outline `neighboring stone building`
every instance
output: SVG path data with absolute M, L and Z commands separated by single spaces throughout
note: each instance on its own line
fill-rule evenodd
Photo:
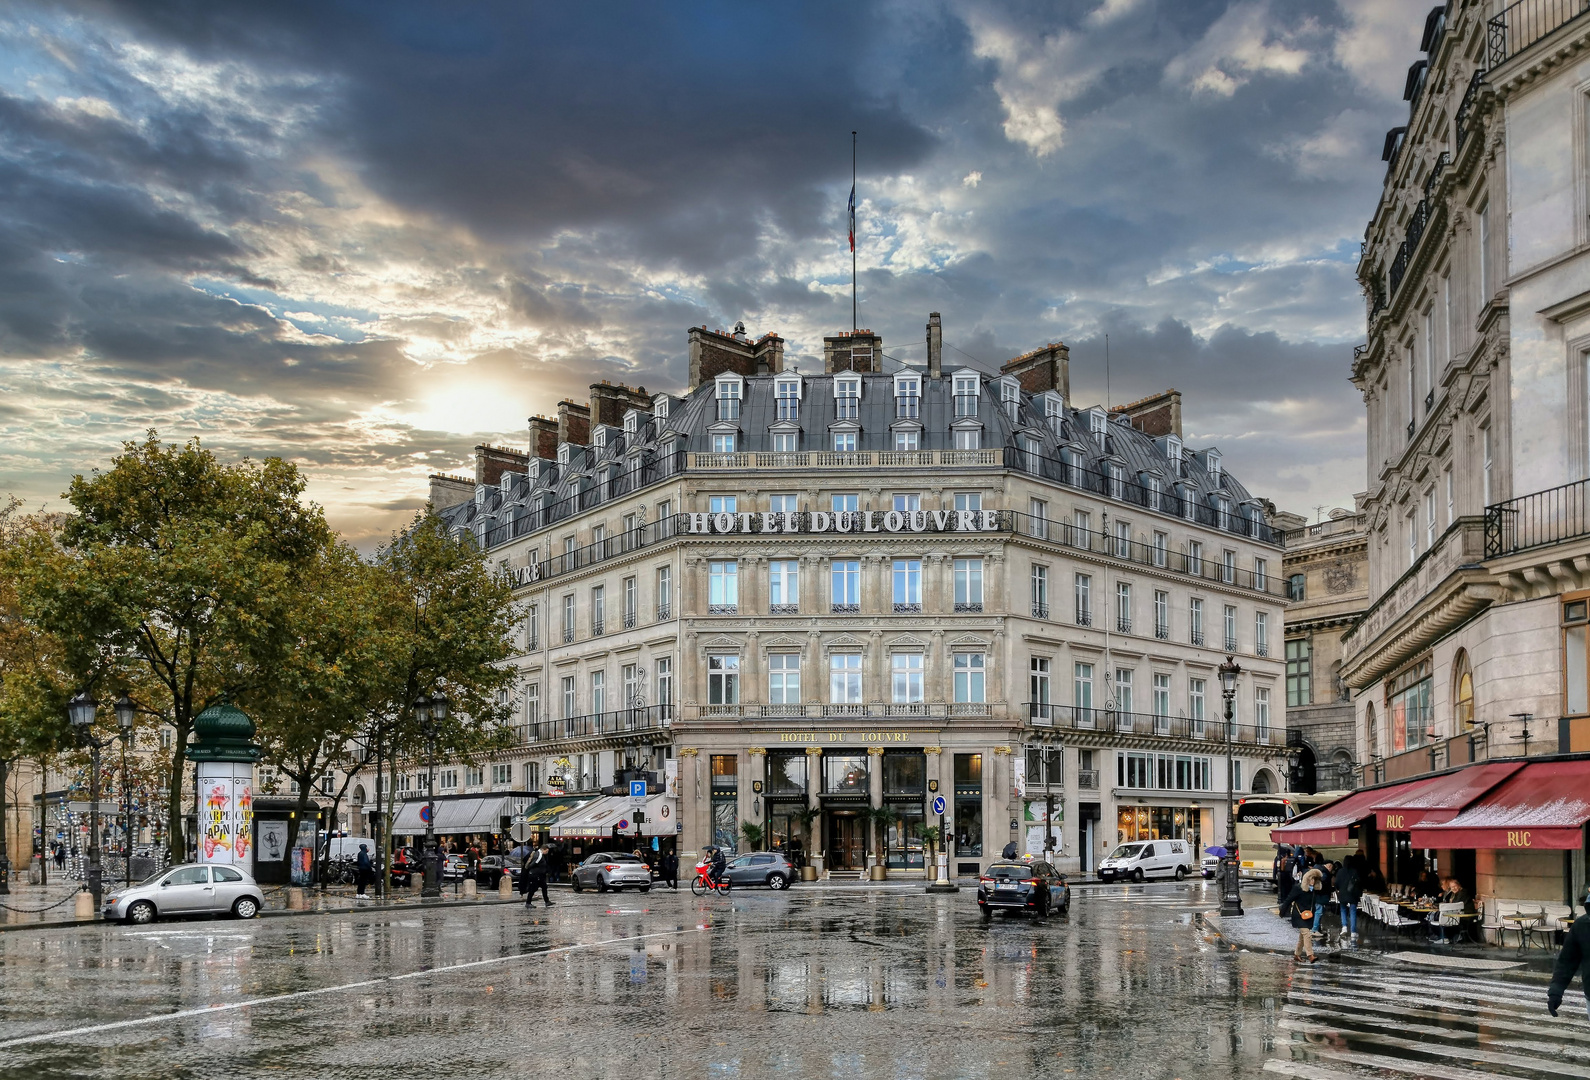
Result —
M 1343 677 L 1351 689 L 1365 782 L 1402 780 L 1475 762 L 1590 749 L 1590 517 L 1585 506 L 1590 466 L 1590 196 L 1585 180 L 1590 21 L 1581 3 L 1455 1 L 1429 12 L 1419 58 L 1407 77 L 1408 123 L 1387 133 L 1385 187 L 1367 232 L 1358 273 L 1368 304 L 1368 340 L 1355 353 L 1352 378 L 1365 397 L 1368 422 L 1368 607 L 1344 639 Z M 1378 854 L 1391 879 L 1406 881 L 1423 857 L 1457 873 L 1476 893 L 1560 901 L 1584 873 L 1583 817 L 1546 830 L 1552 807 L 1479 801 L 1471 818 L 1500 828 L 1430 828 L 1430 815 L 1387 810 L 1359 829 L 1360 842 Z M 1584 774 L 1585 761 L 1530 764 L 1519 782 L 1548 802 L 1556 798 L 1553 777 Z M 1475 784 L 1508 771 L 1474 768 Z M 1452 798 L 1456 809 L 1486 785 Z
M 1276 514 L 1272 523 L 1283 532 L 1286 552 L 1283 562 L 1288 598 L 1285 620 L 1286 708 L 1288 737 L 1296 756 L 1289 782 L 1290 790 L 1312 792 L 1354 788 L 1358 782 L 1356 728 L 1350 692 L 1342 677 L 1343 636 L 1368 605 L 1367 535 L 1364 514 L 1337 508 L 1324 520 L 1311 524 L 1295 514 Z
M 943 367 L 940 317 L 930 316 L 926 366 L 883 372 L 882 338 L 868 330 L 825 338 L 822 373 L 785 371 L 782 339 L 691 329 L 689 390 L 682 396 L 631 397 L 619 423 L 592 423 L 586 439 L 567 424 L 552 448 L 535 420 L 527 468 L 440 510 L 452 527 L 472 534 L 516 579 L 526 615 L 521 655 L 520 747 L 492 762 L 440 768 L 440 794 L 515 790 L 598 793 L 641 775 L 669 781 L 669 836 L 686 853 L 710 842 L 737 847 L 743 822 L 764 826 L 773 844 L 807 836 L 797 817 L 813 807 L 817 853 L 831 871 L 859 871 L 870 851 L 868 808 L 889 810 L 883 857 L 894 869 L 919 870 L 934 797 L 943 796 L 955 869 L 983 866 L 1010 841 L 1042 851 L 1046 793 L 1056 796 L 1052 831 L 1062 866 L 1087 867 L 1119 839 L 1182 836 L 1209 843 L 1225 834 L 1226 781 L 1217 666 L 1229 651 L 1243 664 L 1235 728 L 1237 791 L 1279 790 L 1284 759 L 1281 550 L 1259 501 L 1223 468 L 1218 450 L 1185 448 L 1175 392 L 1117 414 L 1070 403 L 1066 346 L 1052 344 L 1011 361 L 1000 375 Z M 399 791 L 419 796 L 417 777 L 401 775 Z

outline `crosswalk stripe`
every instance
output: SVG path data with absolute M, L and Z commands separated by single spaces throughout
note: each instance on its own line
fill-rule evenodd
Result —
M 1549 1063 L 1554 1071 L 1569 1076 L 1590 1077 L 1590 1069 L 1559 1060 L 1499 1052 L 1475 1047 L 1452 1047 L 1425 1041 L 1400 1038 L 1395 1036 L 1359 1031 L 1353 1041 L 1357 1043 L 1409 1051 L 1430 1056 L 1512 1067 L 1530 1069 Z M 1339 1034 L 1339 1029 L 1330 1025 L 1313 1024 L 1298 1020 L 1282 1020 L 1280 1024 L 1281 1029 L 1298 1031 L 1305 1034 L 1324 1035 Z
M 1472 1001 L 1449 997 L 1431 998 L 1429 988 L 1410 988 L 1398 991 L 1379 991 L 1353 986 L 1304 984 L 1294 988 L 1293 993 L 1314 994 L 1328 1000 L 1356 999 L 1358 1004 L 1371 1008 L 1381 1008 L 1394 1003 L 1402 1010 L 1423 1009 L 1428 1005 L 1437 1006 L 1439 1010 L 1465 1012 L 1502 1018 L 1534 1018 L 1544 1011 L 1544 993 L 1533 1005 L 1504 1003 L 1492 1004 L 1482 1000 Z M 1587 1021 L 1574 1016 L 1565 1009 L 1561 1018 L 1571 1025 L 1590 1025 Z M 1427 1004 L 1413 1005 L 1414 1000 Z M 1478 995 L 1463 995 L 1466 999 Z
M 1424 1037 L 1463 1040 L 1476 1038 L 1482 1025 L 1471 1021 L 1465 1022 L 1464 1026 L 1414 1025 L 1407 1023 L 1405 1018 L 1373 1020 L 1360 1016 L 1346 1017 L 1343 1013 L 1289 1004 L 1283 1007 L 1284 1013 L 1320 1019 L 1327 1019 L 1356 1027 L 1371 1027 L 1418 1034 Z M 1590 1035 L 1571 1030 L 1560 1032 L 1538 1025 L 1521 1023 L 1509 1026 L 1509 1034 L 1530 1035 L 1544 1035 L 1568 1042 L 1590 1042 Z M 1504 1039 L 1499 1039 L 1494 1030 L 1486 1030 L 1487 1045 L 1504 1045 L 1547 1051 L 1554 1049 L 1554 1044 Z
M 1288 1061 L 1277 1059 L 1271 1059 L 1263 1065 L 1266 1071 L 1299 1078 L 1299 1080 L 1362 1080 L 1361 1073 L 1351 1073 L 1325 1068 L 1313 1063 Z
M 1413 1075 L 1425 1080 L 1495 1080 L 1498 1074 L 1422 1061 L 1406 1060 L 1379 1054 L 1367 1054 L 1312 1046 L 1308 1049 L 1323 1059 Z

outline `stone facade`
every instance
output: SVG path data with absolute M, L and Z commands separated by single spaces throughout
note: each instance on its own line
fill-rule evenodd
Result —
M 1287 727 L 1297 758 L 1290 784 L 1293 790 L 1313 792 L 1353 788 L 1358 781 L 1356 727 L 1349 688 L 1342 677 L 1344 634 L 1368 605 L 1368 539 L 1363 513 L 1337 509 L 1327 519 L 1311 524 L 1294 514 L 1276 515 L 1275 524 L 1284 530 L 1286 553 L 1283 563 L 1288 592 L 1283 660 L 1286 666 Z
M 858 869 L 877 845 L 895 869 L 920 869 L 922 827 L 937 823 L 933 798 L 944 797 L 953 868 L 987 864 L 1009 842 L 1038 850 L 1052 834 L 1062 866 L 1088 867 L 1121 837 L 1180 834 L 1211 843 L 1225 831 L 1225 752 L 1216 666 L 1231 651 L 1244 667 L 1233 728 L 1238 791 L 1279 788 L 1285 761 L 1281 551 L 1261 503 L 1221 466 L 1219 451 L 1185 449 L 1179 428 L 1154 439 L 1101 408 L 1076 409 L 1053 388 L 1065 386 L 1065 347 L 1049 346 L 1013 363 L 1048 391 L 1029 394 L 1015 375 L 905 368 L 885 375 L 864 366 L 861 346 L 881 360 L 882 341 L 869 331 L 825 340 L 831 370 L 814 376 L 784 371 L 776 336 L 717 335 L 690 331 L 693 388 L 681 398 L 664 395 L 557 454 L 441 513 L 452 527 L 473 534 L 517 581 L 523 610 L 519 748 L 476 772 L 444 767 L 456 790 L 599 791 L 642 772 L 665 778 L 677 799 L 680 850 L 741 843 L 741 823 L 764 825 L 773 844 L 797 835 L 832 870 Z M 810 833 L 795 819 L 808 806 L 819 813 Z M 892 812 L 877 834 L 868 809 Z

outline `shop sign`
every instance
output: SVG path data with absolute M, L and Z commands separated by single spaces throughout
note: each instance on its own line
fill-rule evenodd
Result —
M 1509 848 L 1528 848 L 1532 846 L 1530 830 L 1508 830 L 1507 835 L 1507 844 Z
M 863 743 L 867 744 L 893 742 L 903 743 L 912 740 L 909 732 L 843 732 L 839 731 L 821 732 L 811 732 L 788 732 L 776 733 L 781 742 L 810 743 Z
M 691 534 L 784 534 L 807 533 L 1000 532 L 1000 517 L 997 511 L 934 510 L 884 511 L 699 513 L 689 513 L 687 532 Z

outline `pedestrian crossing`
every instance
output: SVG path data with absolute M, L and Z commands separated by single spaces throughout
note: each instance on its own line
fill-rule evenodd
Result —
M 1422 971 L 1415 968 L 1333 963 L 1299 969 L 1276 1016 L 1274 1054 L 1265 1066 L 1266 1072 L 1307 1080 L 1493 1080 L 1502 1077 L 1590 1080 L 1590 1020 L 1577 987 L 1566 996 L 1558 1018 L 1547 1014 L 1545 983 Z

